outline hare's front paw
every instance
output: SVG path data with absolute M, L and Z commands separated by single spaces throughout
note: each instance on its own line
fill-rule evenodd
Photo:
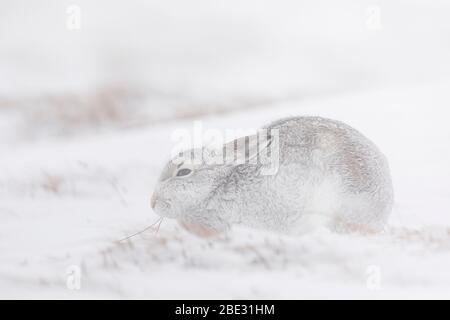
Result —
M 194 222 L 188 222 L 181 219 L 178 219 L 178 221 L 183 228 L 187 230 L 187 231 L 196 235 L 203 238 L 209 238 L 218 236 L 221 232 L 221 231 L 203 224 Z
M 320 212 L 311 212 L 309 213 L 304 213 L 296 222 L 292 227 L 292 233 L 301 235 L 320 230 L 329 230 L 331 220 L 330 216 Z

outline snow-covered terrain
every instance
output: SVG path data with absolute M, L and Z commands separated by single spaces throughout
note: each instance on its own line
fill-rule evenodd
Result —
M 38 1 L 3 0 L 0 7 L 0 298 L 227 298 L 450 298 L 450 108 L 450 23 L 448 19 L 450 4 L 445 0 L 311 1 L 226 1 L 214 4 L 209 0 L 179 1 L 134 1 L 125 7 L 121 1 L 75 1 L 82 11 L 82 29 L 69 32 L 65 27 L 66 9 L 73 1 L 42 0 Z M 338 234 L 319 228 L 296 237 L 240 227 L 216 239 L 201 239 L 183 230 L 176 222 L 167 220 L 129 239 L 118 241 L 153 224 L 158 218 L 149 205 L 155 182 L 173 149 L 172 133 L 178 129 L 194 130 L 194 121 L 200 121 L 205 129 L 255 129 L 280 117 L 300 115 L 317 115 L 340 120 L 351 125 L 375 142 L 388 158 L 394 182 L 395 204 L 386 232 L 374 235 Z
M 2 297 L 63 298 L 255 298 L 432 297 L 449 298 L 450 278 L 450 178 L 448 141 L 450 133 L 446 117 L 449 81 L 433 85 L 387 91 L 374 91 L 325 99 L 281 104 L 277 108 L 239 112 L 225 116 L 202 118 L 205 127 L 226 128 L 245 128 L 256 127 L 272 119 L 288 115 L 315 114 L 343 120 L 359 129 L 376 142 L 389 158 L 394 179 L 396 200 L 389 227 L 384 234 L 367 236 L 357 235 L 337 235 L 321 229 L 296 237 L 240 228 L 217 240 L 204 240 L 187 233 L 172 221 L 164 220 L 158 231 L 149 230 L 126 241 L 118 242 L 122 238 L 145 228 L 158 219 L 149 207 L 149 198 L 160 168 L 171 152 L 171 132 L 178 128 L 192 129 L 192 121 L 176 121 L 152 127 L 85 137 L 11 146 L 0 160 L 1 172 L 0 276 Z M 73 265 L 81 267 L 81 290 L 68 290 L 66 269 Z

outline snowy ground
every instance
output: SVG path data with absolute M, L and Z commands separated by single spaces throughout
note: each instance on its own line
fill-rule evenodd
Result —
M 386 90 L 375 90 L 314 100 L 301 100 L 278 104 L 273 108 L 266 108 L 201 118 L 205 127 L 226 128 L 252 128 L 286 115 L 320 115 L 342 120 L 357 128 L 377 143 L 390 160 L 395 187 L 396 201 L 389 228 L 382 234 L 369 236 L 353 235 L 336 235 L 322 229 L 297 237 L 240 228 L 217 240 L 203 240 L 187 233 L 172 221 L 164 220 L 158 232 L 150 230 L 127 241 L 117 242 L 122 238 L 146 227 L 158 218 L 149 207 L 149 198 L 161 166 L 168 157 L 172 147 L 170 135 L 177 128 L 192 128 L 192 120 L 173 121 L 154 126 L 82 136 L 51 139 L 44 142 L 5 144 L 0 162 L 0 298 L 339 298 L 450 298 L 450 152 L 448 146 L 450 131 L 447 121 L 450 82 L 442 81 L 427 85 Z M 75 265 L 81 267 L 81 290 L 67 289 L 68 268 Z

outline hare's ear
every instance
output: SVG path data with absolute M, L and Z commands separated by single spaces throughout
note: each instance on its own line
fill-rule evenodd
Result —
M 242 137 L 231 141 L 224 145 L 223 151 L 224 155 L 225 162 L 229 164 L 234 163 L 241 164 L 246 163 L 253 159 L 256 161 L 256 157 L 264 151 L 270 145 L 272 137 L 262 134 L 258 134 L 256 135 L 251 135 Z

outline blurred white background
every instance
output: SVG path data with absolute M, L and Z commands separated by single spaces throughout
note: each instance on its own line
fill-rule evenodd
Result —
M 230 109 L 270 105 L 279 101 L 313 99 L 349 92 L 402 85 L 414 85 L 450 77 L 450 23 L 448 19 L 450 4 L 446 0 L 379 1 L 263 1 L 210 1 L 206 0 L 182 1 L 118 1 L 2 0 L 0 12 L 0 107 L 15 105 L 32 117 L 25 126 L 43 126 L 38 131 L 53 129 L 58 119 L 64 122 L 51 132 L 56 135 L 79 130 L 80 122 L 92 122 L 98 130 L 98 122 L 104 125 L 130 125 L 148 123 L 177 116 L 184 117 Z M 72 7 L 79 8 L 79 28 L 69 27 L 75 13 Z M 60 117 L 45 115 L 49 110 Z

